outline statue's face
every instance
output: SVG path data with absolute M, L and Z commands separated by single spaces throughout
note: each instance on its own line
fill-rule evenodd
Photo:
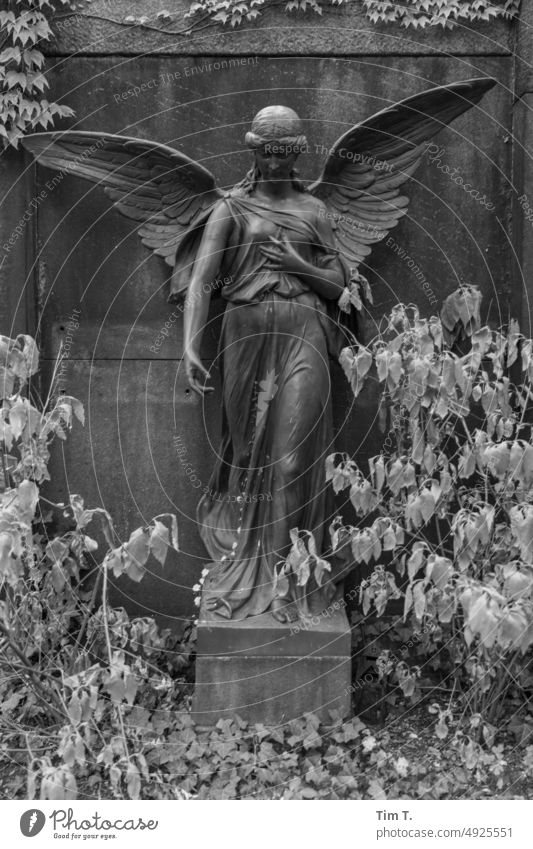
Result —
M 284 181 L 289 180 L 293 168 L 297 159 L 298 155 L 290 146 L 283 146 L 275 142 L 271 142 L 256 150 L 255 155 L 258 168 L 262 178 L 269 181 Z

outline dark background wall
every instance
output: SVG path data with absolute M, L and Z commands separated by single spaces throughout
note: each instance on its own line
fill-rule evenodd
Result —
M 374 250 L 369 271 L 376 305 L 363 319 L 362 333 L 367 341 L 383 315 L 398 301 L 417 303 L 424 315 L 437 312 L 442 301 L 460 282 L 477 283 L 484 293 L 483 318 L 496 324 L 517 316 L 528 331 L 529 313 L 522 247 L 529 235 L 511 227 L 512 207 L 528 182 L 529 166 L 520 135 L 512 136 L 522 101 L 512 107 L 516 79 L 528 91 L 515 48 L 520 29 L 500 22 L 470 30 L 416 32 L 372 26 L 356 5 L 326 11 L 323 19 L 305 15 L 291 18 L 274 8 L 259 23 L 233 32 L 212 27 L 196 36 L 176 37 L 76 16 L 63 22 L 50 59 L 51 94 L 77 111 L 67 126 L 152 138 L 182 150 L 211 169 L 222 186 L 230 186 L 242 177 L 251 160 L 242 140 L 255 111 L 270 103 L 290 104 L 303 118 L 312 153 L 302 158 L 300 171 L 306 180 L 318 175 L 323 158 L 315 148 L 327 147 L 350 126 L 392 102 L 435 85 L 482 75 L 494 76 L 499 82 L 478 107 L 439 135 L 440 162 L 454 168 L 495 207 L 491 212 L 471 197 L 427 157 L 410 184 L 410 213 L 391 235 L 426 275 L 439 301 L 432 306 L 410 268 L 384 242 Z M 121 538 L 157 513 L 177 513 L 182 551 L 162 568 L 153 563 L 150 575 L 138 586 L 126 580 L 114 589 L 114 602 L 176 621 L 193 612 L 191 586 L 197 581 L 205 556 L 193 519 L 201 488 L 195 488 L 176 456 L 175 439 L 180 436 L 198 480 L 206 487 L 218 442 L 220 406 L 216 349 L 221 303 L 214 303 L 204 347 L 205 362 L 212 364 L 217 391 L 204 403 L 189 391 L 182 368 L 182 322 L 180 317 L 155 355 L 150 347 L 175 308 L 166 303 L 168 268 L 142 246 L 130 223 L 117 216 L 100 189 L 70 177 L 52 185 L 53 172 L 35 168 L 22 155 L 10 153 L 0 161 L 0 182 L 11 187 L 8 203 L 4 201 L 0 236 L 8 235 L 34 195 L 45 194 L 27 231 L 0 269 L 3 300 L 2 332 L 12 332 L 12 317 L 16 314 L 16 328 L 39 334 L 45 381 L 61 342 L 69 332 L 69 318 L 75 309 L 80 327 L 72 330 L 63 388 L 84 402 L 88 421 L 54 453 L 52 496 L 64 500 L 70 491 L 82 494 L 89 506 L 105 506 L 113 515 Z M 338 366 L 331 369 L 339 449 L 355 453 L 361 462 L 378 452 L 383 436 L 377 428 L 375 391 L 359 397 L 356 409 Z M 157 3 L 114 1 L 94 0 L 90 11 L 120 20 L 127 14 L 148 14 Z M 250 59 L 239 66 L 216 68 L 220 61 L 238 56 Z M 145 90 L 132 97 L 123 93 L 145 83 Z

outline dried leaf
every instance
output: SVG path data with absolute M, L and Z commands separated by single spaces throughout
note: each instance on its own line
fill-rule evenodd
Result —
M 170 546 L 170 534 L 167 527 L 156 519 L 153 521 L 153 525 L 151 529 L 149 543 L 150 549 L 155 558 L 164 566 L 169 546 Z

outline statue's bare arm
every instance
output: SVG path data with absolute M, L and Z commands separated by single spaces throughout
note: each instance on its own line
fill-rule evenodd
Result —
M 209 374 L 201 361 L 201 343 L 207 319 L 212 290 L 220 270 L 222 261 L 228 242 L 232 227 L 232 220 L 225 202 L 219 202 L 213 211 L 206 225 L 195 264 L 185 303 L 184 318 L 184 356 L 186 373 L 191 388 L 202 397 L 207 392 L 211 392 L 213 387 L 205 386 L 205 378 L 209 378 Z

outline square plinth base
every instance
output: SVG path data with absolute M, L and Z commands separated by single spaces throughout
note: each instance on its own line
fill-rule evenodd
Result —
M 351 660 L 350 656 L 351 636 L 347 619 L 342 609 L 327 616 L 317 616 L 308 621 L 285 625 L 279 623 L 268 613 L 238 622 L 202 617 L 198 625 L 198 647 L 195 688 L 192 707 L 192 717 L 199 726 L 212 726 L 221 718 L 231 718 L 237 715 L 248 722 L 277 725 L 311 712 L 317 714 L 325 724 L 331 719 L 331 710 L 348 717 L 350 709 Z

